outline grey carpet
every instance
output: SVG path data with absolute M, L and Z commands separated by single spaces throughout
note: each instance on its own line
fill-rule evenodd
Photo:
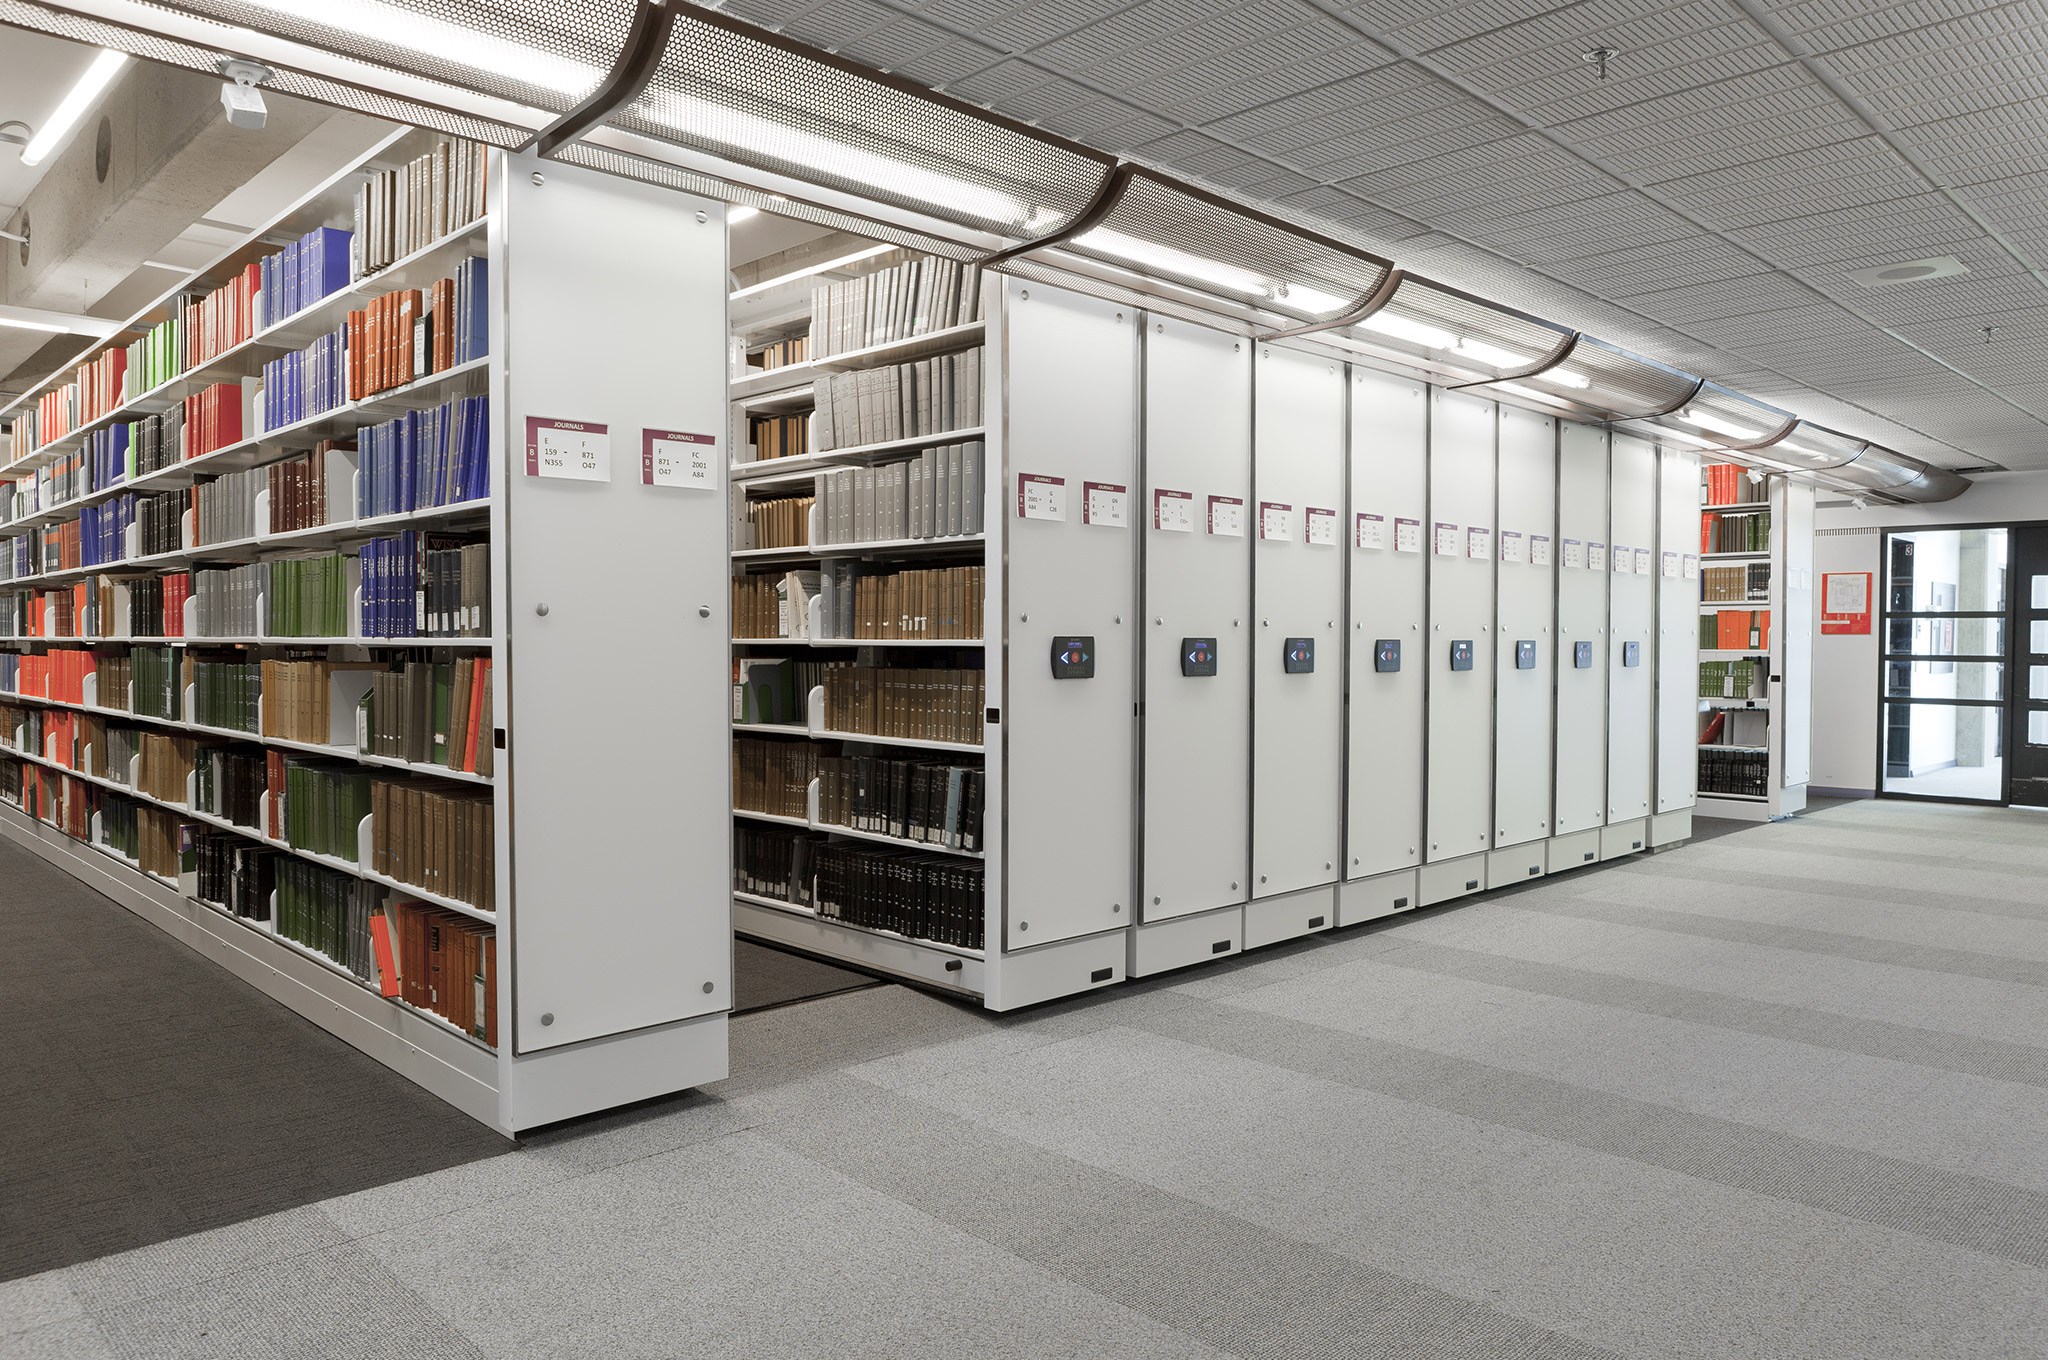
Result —
M 510 1151 L 510 1143 L 285 1008 L 20 846 L 0 840 L 0 1073 L 0 1281 L 79 1262 Z
M 878 978 L 748 940 L 735 940 L 734 949 L 736 1014 L 817 998 L 859 988 L 880 985 Z
M 714 1088 L 528 1140 L 515 1152 L 0 1286 L 0 1353 L 96 1357 L 366 1355 L 649 1357 L 1495 1357 L 2027 1357 L 2048 1347 L 2048 839 L 2027 813 L 1859 801 L 1356 930 L 1005 1017 L 892 984 L 736 1017 L 732 1077 Z

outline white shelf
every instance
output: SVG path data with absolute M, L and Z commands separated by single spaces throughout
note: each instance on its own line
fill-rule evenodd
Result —
M 1767 561 L 1771 556 L 1767 550 L 1757 552 L 1717 552 L 1701 554 L 1701 560 L 1706 562 L 1719 561 Z
M 810 824 L 807 818 L 782 815 L 734 807 L 733 814 L 736 819 L 747 820 L 806 829 L 810 829 Z
M 730 725 L 735 733 L 759 733 L 808 737 L 812 734 L 809 728 L 801 724 L 775 724 L 734 722 Z
M 1769 700 L 1765 698 L 1719 698 L 1703 696 L 1698 700 L 1703 709 L 1738 711 L 1751 710 L 1768 712 Z
M 807 388 L 811 385 L 819 370 L 814 361 L 807 360 L 770 369 L 759 370 L 744 377 L 734 378 L 729 381 L 729 395 L 732 400 L 743 405 L 748 404 L 752 399 L 791 389 Z
M 178 375 L 0 467 L 0 477 L 19 470 L 33 470 L 81 450 L 89 433 L 110 425 L 124 423 L 167 409 L 185 396 L 224 380 L 260 375 L 263 364 L 278 353 L 301 349 L 343 324 L 351 301 L 404 289 L 454 273 L 454 262 L 439 268 L 443 255 L 465 256 L 468 252 L 453 249 L 483 237 L 488 216 L 463 226 L 379 271 L 357 280 Z M 84 360 L 76 360 L 52 382 L 46 381 L 32 390 L 32 399 L 68 383 Z M 88 351 L 94 356 L 128 342 L 111 340 Z M 31 400 L 20 409 L 33 409 Z
M 1715 613 L 1727 611 L 1742 611 L 1747 612 L 1771 608 L 1770 600 L 1752 600 L 1741 602 L 1728 601 L 1720 602 L 1702 603 L 1700 607 L 1701 613 Z
M 918 749 L 967 753 L 983 753 L 986 749 L 983 743 L 972 744 L 836 731 L 829 729 L 819 729 L 806 734 L 821 739 L 839 740 Z
M 1699 507 L 1702 513 L 1724 512 L 1763 511 L 1770 509 L 1768 501 L 1757 501 L 1722 505 L 1710 504 L 1703 504 Z
M 857 465 L 892 454 L 984 439 L 987 431 L 985 426 L 978 425 L 951 430 L 780 458 L 758 460 L 730 465 L 729 474 L 735 480 L 747 480 L 751 474 L 772 471 L 827 468 L 845 465 Z
M 482 921 L 496 922 L 496 913 L 395 879 L 351 861 L 299 848 L 262 832 L 176 802 L 161 799 L 117 781 L 84 772 L 11 746 L 0 745 L 0 755 L 20 759 L 200 822 L 241 835 L 274 849 L 348 875 L 385 886 L 425 903 L 446 908 Z
M 839 824 L 812 821 L 806 818 L 766 813 L 748 809 L 734 808 L 735 819 L 782 825 L 924 852 L 979 860 L 985 858 L 982 852 L 855 829 Z
M 982 546 L 987 542 L 985 533 L 916 539 L 902 538 L 838 544 L 814 544 L 801 547 L 781 547 L 738 549 L 730 553 L 733 559 L 739 561 L 762 560 L 800 560 L 812 558 L 862 556 L 880 553 L 918 553 L 939 551 L 964 546 Z
M 1702 661 L 1717 661 L 1768 658 L 1769 654 L 1768 649 L 1700 649 L 1697 658 Z

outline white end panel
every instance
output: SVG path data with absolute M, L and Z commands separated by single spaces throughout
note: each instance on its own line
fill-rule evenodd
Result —
M 1005 947 L 1014 950 L 1128 926 L 1133 878 L 1135 607 L 1137 315 L 1129 309 L 1039 284 L 1006 280 L 1005 509 L 1007 569 L 1005 685 L 1000 731 L 1006 772 Z M 1052 661 L 1056 639 L 1092 638 L 1093 678 L 1054 679 Z M 1090 481 L 1124 492 L 1124 523 L 1083 523 Z M 1028 518 L 1020 513 L 1019 486 L 1022 478 L 1054 479 L 1033 482 L 1032 511 L 1058 518 Z
M 1497 575 L 1497 643 L 1495 667 L 1494 828 L 1496 848 L 1541 840 L 1552 834 L 1556 555 L 1557 421 L 1551 417 L 1502 405 L 1499 412 Z M 1512 881 L 1490 873 L 1494 882 Z
M 1430 614 L 1426 647 L 1428 691 L 1427 859 L 1433 863 L 1478 854 L 1492 846 L 1492 696 L 1494 676 L 1494 564 L 1497 408 L 1494 402 L 1441 389 L 1431 390 L 1428 551 Z M 1425 876 L 1425 899 L 1433 892 Z
M 1556 835 L 1599 828 L 1606 822 L 1607 644 L 1609 577 L 1605 559 L 1608 528 L 1608 431 L 1603 427 L 1565 422 L 1559 433 L 1557 618 L 1559 631 L 1556 679 Z
M 1251 539 L 1210 532 L 1208 496 L 1221 494 L 1248 506 L 1251 499 L 1251 342 L 1176 320 L 1152 320 L 1145 337 L 1145 488 L 1132 507 L 1144 548 L 1143 845 L 1138 918 L 1149 924 L 1246 901 L 1250 884 L 1251 678 L 1257 630 L 1251 626 Z
M 1814 643 L 1817 614 L 1815 599 L 1815 518 L 1817 494 L 1815 487 L 1778 480 L 1783 487 L 1782 508 L 1776 516 L 1782 547 L 1783 615 L 1772 619 L 1774 658 L 1783 680 L 1779 689 L 1781 713 L 1783 789 L 1799 789 L 1809 782 L 1812 762 Z M 1787 798 L 1781 811 L 1796 812 L 1805 805 L 1803 793 L 1796 804 Z
M 501 514 L 492 536 L 503 552 L 496 589 L 502 643 L 495 697 L 510 745 L 499 765 L 501 905 L 512 918 L 510 1038 L 521 1054 L 731 1009 L 731 969 L 728 612 L 724 495 L 640 484 L 642 429 L 716 433 L 725 429 L 726 235 L 722 203 L 558 163 L 546 163 L 545 188 L 534 184 L 532 157 L 517 157 L 493 187 L 492 342 Z M 524 476 L 528 419 L 584 421 L 607 428 L 609 475 L 602 481 Z M 592 669 L 629 637 L 638 673 L 661 676 L 661 713 L 633 723 L 629 742 L 593 740 L 593 703 L 616 707 L 629 680 Z M 710 461 L 721 470 L 729 457 L 722 438 Z
M 1608 823 L 1647 816 L 1651 798 L 1653 724 L 1655 551 L 1655 451 L 1646 440 L 1616 432 L 1611 440 L 1609 580 Z
M 1697 784 L 1699 584 L 1698 575 L 1700 458 L 1695 451 L 1660 446 L 1658 477 L 1656 752 L 1656 812 L 1669 813 L 1693 806 Z
M 1254 897 L 1268 897 L 1336 881 L 1343 829 L 1343 636 L 1340 628 L 1346 563 L 1343 528 L 1345 461 L 1345 377 L 1338 363 L 1263 345 L 1255 361 L 1255 497 L 1244 520 L 1254 553 L 1253 810 Z M 1289 663 L 1294 652 L 1305 652 L 1309 661 Z
M 1348 677 L 1346 878 L 1367 878 L 1419 864 L 1423 825 L 1425 679 L 1429 651 L 1423 630 L 1427 607 L 1428 393 L 1426 384 L 1355 368 L 1351 386 L 1350 503 L 1346 531 L 1350 563 Z M 1380 659 L 1386 641 L 1400 644 L 1398 659 Z

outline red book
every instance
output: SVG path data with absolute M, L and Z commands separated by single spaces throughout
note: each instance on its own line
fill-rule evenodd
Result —
M 480 719 L 489 659 L 479 657 L 472 667 L 467 729 L 464 735 L 459 769 L 475 773 L 479 730 L 490 731 L 492 723 Z
M 400 979 L 395 960 L 388 917 L 385 913 L 380 912 L 371 916 L 370 925 L 375 959 L 379 977 L 380 994 L 385 997 L 397 997 L 400 992 Z

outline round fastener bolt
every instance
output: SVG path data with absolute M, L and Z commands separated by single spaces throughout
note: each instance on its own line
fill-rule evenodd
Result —
M 1019 294 L 1020 300 L 1029 300 L 1031 296 L 1028 289 L 1022 289 Z
M 1162 898 L 1156 894 L 1153 899 L 1154 906 L 1162 904 Z
M 1233 891 L 1239 890 L 1240 884 L 1236 881 L 1232 881 L 1229 888 Z
M 1020 921 L 1018 925 L 1018 929 L 1020 933 L 1028 931 L 1028 922 Z
M 700 618 L 704 618 L 708 619 L 711 615 L 711 607 L 707 604 L 700 604 L 698 611 Z
M 550 610 L 549 606 L 544 603 L 537 603 L 535 607 L 535 612 L 537 616 L 545 617 L 549 614 Z
M 545 179 L 543 173 L 536 171 L 531 174 L 531 181 L 534 186 L 539 187 L 545 185 Z
M 1120 914 L 1122 909 L 1120 903 L 1112 903 L 1112 914 Z
M 695 212 L 695 219 L 700 225 L 708 223 L 708 213 L 702 210 Z
M 551 1012 L 541 1014 L 540 1022 L 543 1027 L 552 1026 L 555 1020 L 555 1015 Z
M 711 994 L 714 990 L 714 983 L 711 981 L 707 981 L 702 984 L 702 990 L 706 995 Z
M 1260 875 L 1260 882 L 1263 884 L 1268 882 L 1268 876 L 1264 875 Z

